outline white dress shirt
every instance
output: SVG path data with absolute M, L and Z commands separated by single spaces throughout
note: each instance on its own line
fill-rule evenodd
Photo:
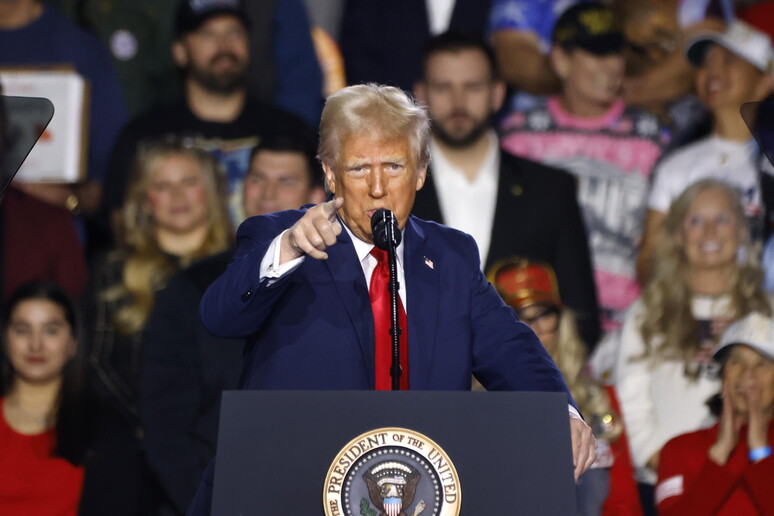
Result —
M 349 234 L 365 276 L 366 284 L 370 287 L 370 282 L 373 272 L 377 265 L 377 259 L 369 253 L 375 247 L 374 244 L 367 243 L 354 236 L 347 226 L 343 224 L 342 225 Z M 401 239 L 401 243 L 396 249 L 396 264 L 399 286 L 399 295 L 403 305 L 404 309 L 408 314 L 406 295 L 405 276 L 403 268 L 403 256 L 404 248 L 403 239 Z
M 428 16 L 430 34 L 434 36 L 444 32 L 448 30 L 450 23 L 455 3 L 455 0 L 426 0 L 426 8 Z
M 491 235 L 496 205 L 500 160 L 498 139 L 493 130 L 488 133 L 489 143 L 489 150 L 474 178 L 471 182 L 463 170 L 447 160 L 434 140 L 431 140 L 432 172 L 434 185 L 437 193 L 444 224 L 472 235 L 478 246 L 482 269 L 485 264 L 491 242 Z

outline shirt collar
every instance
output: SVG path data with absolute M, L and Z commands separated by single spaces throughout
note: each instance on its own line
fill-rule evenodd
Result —
M 370 254 L 371 250 L 375 247 L 373 243 L 368 243 L 360 239 L 353 234 L 346 224 L 345 225 L 342 220 L 342 225 L 350 236 L 358 258 L 358 261 L 362 264 L 364 259 Z M 396 255 L 398 266 L 402 268 L 404 244 L 404 238 L 401 238 L 401 242 L 396 249 Z M 405 237 L 405 228 L 401 232 L 403 237 Z

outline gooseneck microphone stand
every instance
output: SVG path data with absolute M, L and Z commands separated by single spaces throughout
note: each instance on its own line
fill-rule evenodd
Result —
M 401 241 L 402 235 L 398 227 L 398 223 L 391 211 L 384 209 L 379 209 L 371 216 L 371 222 L 374 244 L 381 249 L 387 251 L 388 257 L 390 305 L 391 313 L 391 326 L 390 331 L 392 347 L 392 361 L 390 371 L 392 382 L 392 390 L 400 390 L 400 383 L 402 372 L 400 364 L 400 336 L 402 332 L 399 323 L 398 311 L 399 289 L 399 283 L 397 277 L 397 263 L 395 251 Z

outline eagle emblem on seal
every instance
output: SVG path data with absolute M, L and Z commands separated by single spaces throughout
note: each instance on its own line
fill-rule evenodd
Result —
M 412 515 L 408 515 L 404 510 L 409 508 L 413 502 L 420 477 L 420 473 L 407 463 L 399 461 L 387 461 L 376 464 L 363 474 L 363 478 L 366 484 L 371 502 L 380 511 L 378 516 L 417 516 L 424 508 L 424 503 L 420 502 Z

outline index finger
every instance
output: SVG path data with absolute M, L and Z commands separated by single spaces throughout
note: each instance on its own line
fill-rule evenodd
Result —
M 328 219 L 332 221 L 335 217 L 337 210 L 343 205 L 344 201 L 344 197 L 338 197 L 333 199 L 322 204 L 323 210 Z

